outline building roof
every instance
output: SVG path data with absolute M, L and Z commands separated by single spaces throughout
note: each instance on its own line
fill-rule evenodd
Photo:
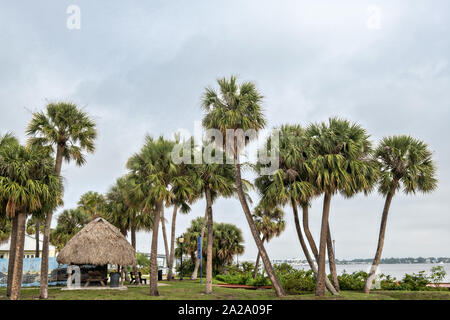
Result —
M 34 235 L 31 235 L 25 234 L 24 251 L 34 251 L 36 248 L 36 240 Z M 9 251 L 10 249 L 10 237 L 8 240 L 0 244 L 0 251 Z M 39 238 L 40 246 L 40 251 L 42 251 L 43 241 L 43 236 L 41 233 Z M 56 249 L 55 247 L 50 244 L 49 245 L 49 250 L 51 251 Z
M 63 264 L 83 264 L 104 265 L 109 264 L 127 266 L 136 264 L 136 257 L 135 250 L 118 229 L 99 216 L 89 223 L 72 238 L 67 243 L 65 247 L 60 252 L 57 258 L 57 262 Z

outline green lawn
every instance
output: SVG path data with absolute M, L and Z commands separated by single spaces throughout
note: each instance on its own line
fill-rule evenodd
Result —
M 214 299 L 261 300 L 284 299 L 293 299 L 304 300 L 317 299 L 313 294 L 309 293 L 301 295 L 291 295 L 281 298 L 277 298 L 273 290 L 255 290 L 233 289 L 225 288 L 214 286 L 212 295 L 208 295 L 204 294 L 204 285 L 200 285 L 199 281 L 194 281 L 186 280 L 181 282 L 177 281 L 170 282 L 164 281 L 159 282 L 167 285 L 159 287 L 160 297 L 153 297 L 149 295 L 149 286 L 143 285 L 138 287 L 134 286 L 129 286 L 127 291 L 106 290 L 96 291 L 77 290 L 75 291 L 62 291 L 61 288 L 49 288 L 49 299 L 60 300 L 151 300 L 157 299 L 166 300 L 207 300 Z M 430 299 L 441 300 L 450 300 L 450 290 L 444 291 L 374 291 L 369 296 L 360 292 L 350 291 L 343 291 L 339 297 L 327 296 L 322 299 L 351 300 L 365 300 L 365 299 L 378 300 Z M 36 299 L 39 295 L 39 288 L 22 288 L 21 293 L 21 299 Z M 5 290 L 3 287 L 0 291 L 0 300 L 6 299 L 5 294 Z

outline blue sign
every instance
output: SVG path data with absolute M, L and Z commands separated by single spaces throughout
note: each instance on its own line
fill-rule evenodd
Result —
M 197 240 L 197 258 L 200 259 L 202 258 L 202 238 L 200 235 Z
M 197 240 L 197 257 L 200 261 L 200 284 L 202 284 L 202 238 L 200 235 Z

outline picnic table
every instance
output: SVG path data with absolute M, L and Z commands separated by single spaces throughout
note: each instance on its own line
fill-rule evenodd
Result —
M 103 286 L 105 286 L 105 283 L 106 281 L 103 274 L 101 272 L 97 271 L 89 271 L 88 273 L 88 277 L 87 281 L 84 286 L 85 287 L 90 286 L 88 285 L 92 282 L 98 282 Z

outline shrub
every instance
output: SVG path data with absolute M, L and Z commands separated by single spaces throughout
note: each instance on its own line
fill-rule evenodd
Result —
M 343 290 L 362 290 L 368 277 L 368 275 L 366 272 L 360 271 L 349 274 L 344 270 L 342 274 L 338 276 L 338 280 L 340 289 Z
M 281 284 L 285 290 L 289 294 L 301 294 L 299 293 L 314 291 L 316 283 L 315 278 L 311 270 L 305 271 L 304 269 L 300 270 L 294 269 L 290 264 L 284 263 L 279 265 L 275 265 L 274 269 L 279 279 Z
M 433 289 L 429 287 L 426 286 L 430 283 L 429 277 L 425 274 L 425 271 L 419 271 L 419 273 L 407 274 L 406 273 L 404 277 L 401 281 L 400 284 L 401 290 L 405 290 L 418 291 Z

